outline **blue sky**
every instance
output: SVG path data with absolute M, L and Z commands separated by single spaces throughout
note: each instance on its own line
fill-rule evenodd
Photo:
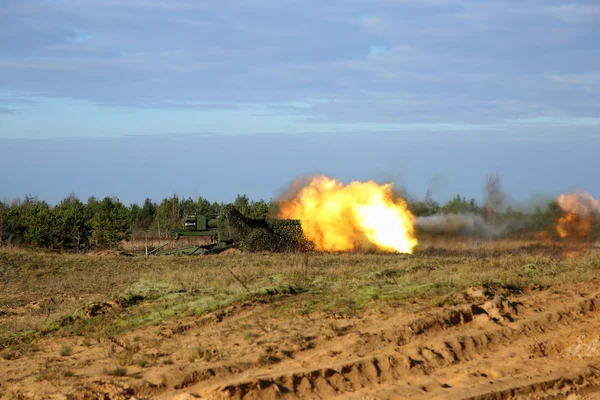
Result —
M 269 198 L 295 176 L 320 171 L 344 179 L 392 179 L 420 197 L 432 182 L 446 181 L 440 201 L 457 192 L 480 198 L 485 174 L 498 171 L 509 194 L 524 199 L 536 192 L 552 195 L 578 185 L 600 197 L 599 162 L 592 151 L 600 147 L 600 5 L 597 1 L 355 0 L 307 1 L 261 0 L 254 1 L 64 0 L 0 0 L 0 167 L 10 168 L 24 158 L 35 159 L 36 170 L 0 175 L 0 199 L 32 193 L 55 202 L 72 191 L 82 197 L 116 195 L 129 202 L 177 193 L 226 201 L 239 192 Z M 293 147 L 312 151 L 314 156 L 280 157 Z M 254 165 L 269 165 L 274 171 L 265 174 Z M 251 150 L 258 158 L 247 158 L 243 150 Z M 148 184 L 147 169 L 154 171 Z M 197 170 L 189 157 L 198 159 Z

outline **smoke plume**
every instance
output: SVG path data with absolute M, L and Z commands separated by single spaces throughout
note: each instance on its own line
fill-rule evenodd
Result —
M 505 227 L 486 222 L 480 215 L 469 213 L 462 213 L 460 214 L 438 214 L 430 216 L 418 217 L 416 219 L 415 227 L 419 230 L 427 233 L 472 236 L 487 238 L 495 238 L 500 236 L 505 231 Z

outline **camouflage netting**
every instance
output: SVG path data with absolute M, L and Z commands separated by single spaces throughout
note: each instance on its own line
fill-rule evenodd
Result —
M 245 250 L 252 251 L 271 251 L 275 252 L 294 251 L 308 251 L 313 249 L 313 244 L 305 239 L 300 224 L 296 221 L 272 219 L 251 219 L 244 216 L 232 205 L 226 205 L 223 211 L 224 215 L 229 219 L 229 225 L 230 237 Z

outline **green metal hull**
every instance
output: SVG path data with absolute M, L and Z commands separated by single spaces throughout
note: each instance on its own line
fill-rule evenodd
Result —
M 303 236 L 300 222 L 295 220 L 250 219 L 244 216 L 231 205 L 227 205 L 215 219 L 200 215 L 185 216 L 183 228 L 172 229 L 171 233 L 175 239 L 186 236 L 191 237 L 209 237 L 212 243 L 204 245 L 197 245 L 161 251 L 155 250 L 152 254 L 161 255 L 197 255 L 218 253 L 232 247 L 238 247 L 252 251 L 286 251 L 290 250 L 305 251 L 310 248 Z

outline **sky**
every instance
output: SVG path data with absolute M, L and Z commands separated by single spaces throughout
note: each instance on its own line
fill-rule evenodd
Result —
M 0 200 L 31 194 L 55 203 L 73 192 L 80 197 L 114 195 L 127 202 L 172 195 L 201 196 L 218 201 L 230 201 L 240 192 L 255 198 L 274 198 L 294 177 L 321 172 L 347 181 L 371 179 L 394 182 L 419 198 L 429 189 L 442 202 L 457 193 L 481 199 L 486 174 L 499 172 L 506 192 L 523 201 L 539 194 L 550 196 L 580 186 L 599 198 L 600 102 L 600 4 L 596 1 L 360 0 L 298 1 L 274 0 L 193 0 L 0 0 L 0 172 Z

